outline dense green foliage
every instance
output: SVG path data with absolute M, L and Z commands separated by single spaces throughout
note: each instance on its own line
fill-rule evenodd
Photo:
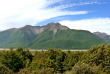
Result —
M 40 52 L 36 52 L 32 62 L 30 66 L 31 70 L 42 70 L 43 68 L 44 71 L 48 69 L 51 69 L 49 70 L 53 73 L 62 73 L 66 71 L 71 69 L 72 67 L 72 65 L 73 67 L 75 63 L 78 62 L 78 61 L 80 57 L 80 55 L 81 55 L 85 52 L 73 52 L 67 51 L 69 52 L 64 52 L 60 50 L 55 50 L 52 48 L 48 49 L 50 50 L 43 52 L 45 51 Z M 74 63 L 73 61 L 74 59 Z
M 13 73 L 9 68 L 4 65 L 0 64 L 0 74 L 12 74 Z
M 101 45 L 97 46 L 99 47 L 93 47 L 86 52 L 81 58 L 79 62 L 75 64 L 75 65 L 70 73 L 71 74 L 75 73 L 76 74 L 110 74 L 110 45 L 105 45 L 107 46 Z
M 48 32 L 48 30 L 43 32 L 39 34 L 37 34 L 33 33 L 31 29 L 29 28 L 22 28 L 20 29 L 19 29 L 15 30 L 17 29 L 8 30 L 1 32 L 0 33 L 0 48 L 4 48 L 15 47 L 15 48 L 19 46 L 21 46 L 25 48 L 40 49 L 48 49 L 48 48 L 51 44 L 54 48 L 59 49 L 59 48 L 62 49 L 87 49 L 91 47 L 92 46 L 100 44 L 105 43 L 104 40 L 103 40 L 95 35 L 89 32 L 90 31 L 78 30 L 70 30 L 72 29 L 64 30 L 58 30 L 55 34 L 54 32 L 49 30 Z
M 22 60 L 15 52 L 11 51 L 9 52 L 7 52 L 2 55 L 1 62 L 3 64 L 11 69 L 16 72 L 17 70 L 18 72 L 20 68 L 23 68 L 24 64 L 23 66 L 23 61 Z
M 70 50 L 64 52 L 64 51 L 57 49 L 55 50 L 54 48 L 50 47 L 48 51 L 42 51 L 44 50 L 37 52 L 39 51 L 34 52 L 33 54 L 27 49 L 25 50 L 21 47 L 19 47 L 15 50 L 12 49 L 8 51 L 0 51 L 0 74 L 2 73 L 10 74 L 14 73 L 21 74 L 60 74 L 58 73 L 67 74 L 109 74 L 110 72 L 110 45 L 98 45 L 100 46 L 95 46 L 91 48 L 87 51 L 73 51 L 75 52 L 69 51 Z
M 26 67 L 28 67 L 28 64 L 32 61 L 32 57 L 33 57 L 31 53 L 32 52 L 29 52 L 28 48 L 25 52 L 25 50 L 22 49 L 24 48 L 18 47 L 15 52 L 11 47 L 11 50 L 9 51 L 1 51 L 1 55 L 0 62 L 6 66 L 11 69 L 15 72 L 19 71 L 19 69 Z
M 33 55 L 28 49 L 25 50 L 21 47 L 19 47 L 15 50 L 14 51 L 11 47 L 9 51 L 0 51 L 0 63 L 4 65 L 14 72 L 17 72 L 19 74 L 25 73 L 26 74 L 34 73 L 35 74 L 43 74 L 41 73 L 46 74 L 59 73 L 63 73 L 67 71 L 67 70 L 71 70 L 72 68 L 78 61 L 84 53 L 84 52 L 77 51 L 73 52 L 70 51 L 64 52 L 61 50 L 54 50 L 54 48 L 50 47 L 48 51 L 43 51 L 43 50 L 40 52 L 36 51 Z

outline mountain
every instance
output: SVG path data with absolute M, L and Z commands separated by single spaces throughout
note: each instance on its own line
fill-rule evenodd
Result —
M 109 35 L 106 33 L 98 32 L 94 32 L 94 34 L 102 39 L 103 39 L 108 43 L 110 43 L 110 35 Z
M 92 33 L 88 31 L 83 30 L 79 30 L 69 29 L 68 27 L 64 26 L 63 26 L 59 23 L 50 23 L 44 26 L 35 26 L 27 25 L 23 27 L 19 28 L 14 28 L 10 29 L 0 32 L 0 48 L 4 48 L 15 47 L 21 46 L 26 48 L 39 49 L 47 49 L 51 46 L 55 47 L 53 48 L 69 49 L 87 49 L 91 47 L 92 46 L 100 44 L 105 43 L 103 39 L 100 38 Z

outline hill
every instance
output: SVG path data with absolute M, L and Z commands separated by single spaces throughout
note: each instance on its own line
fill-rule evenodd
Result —
M 46 49 L 50 47 L 51 46 L 55 47 L 53 48 L 69 49 L 87 49 L 91 47 L 92 46 L 100 44 L 105 43 L 104 40 L 99 37 L 88 31 L 83 30 L 79 30 L 69 29 L 68 27 L 64 26 L 63 26 L 59 23 L 50 23 L 44 26 L 33 26 L 27 25 L 23 27 L 19 28 L 14 28 L 10 29 L 0 32 L 0 48 L 4 48 L 15 47 L 21 46 L 26 48 L 39 49 Z
M 105 43 L 110 43 L 110 35 L 109 35 L 106 33 L 98 32 L 94 32 L 94 34 L 102 39 L 103 39 L 107 42 Z

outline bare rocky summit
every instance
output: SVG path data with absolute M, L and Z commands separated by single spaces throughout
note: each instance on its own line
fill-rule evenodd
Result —
M 10 31 L 18 31 L 18 30 L 22 31 L 20 30 L 25 31 L 28 33 L 31 31 L 32 32 L 35 34 L 39 34 L 47 30 L 49 30 L 47 31 L 53 30 L 54 33 L 56 33 L 58 29 L 61 30 L 65 30 L 70 29 L 66 26 L 63 26 L 59 23 L 50 23 L 44 26 L 37 26 L 25 25 L 24 27 L 18 28 L 12 28 L 1 32 Z
M 102 32 L 104 33 L 100 32 L 94 32 L 94 34 L 102 39 L 110 39 L 110 35 L 107 35 L 109 34 Z

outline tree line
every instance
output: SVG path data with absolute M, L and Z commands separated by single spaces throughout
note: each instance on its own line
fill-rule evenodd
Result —
M 49 51 L 43 51 L 43 50 L 40 52 L 37 51 L 33 53 L 28 50 L 30 49 L 24 49 L 21 47 L 19 47 L 15 50 L 14 51 L 11 47 L 9 51 L 0 51 L 0 74 L 109 74 L 110 72 L 110 45 L 98 45 L 100 46 L 95 46 L 91 47 L 88 51 L 69 51 L 69 50 L 65 52 L 59 49 L 55 49 L 51 47 L 47 50 Z
M 14 51 L 11 47 L 9 51 L 0 51 L 0 74 L 42 74 L 63 73 L 67 71 L 67 70 L 71 70 L 74 65 L 78 62 L 81 57 L 85 52 L 78 51 L 72 52 L 68 50 L 69 51 L 65 52 L 59 49 L 55 49 L 51 47 L 47 50 L 49 51 L 44 51 L 42 50 L 41 52 L 39 51 L 34 52 L 34 55 L 33 53 L 28 50 L 30 49 L 25 49 L 21 47 L 19 47 L 15 50 Z

